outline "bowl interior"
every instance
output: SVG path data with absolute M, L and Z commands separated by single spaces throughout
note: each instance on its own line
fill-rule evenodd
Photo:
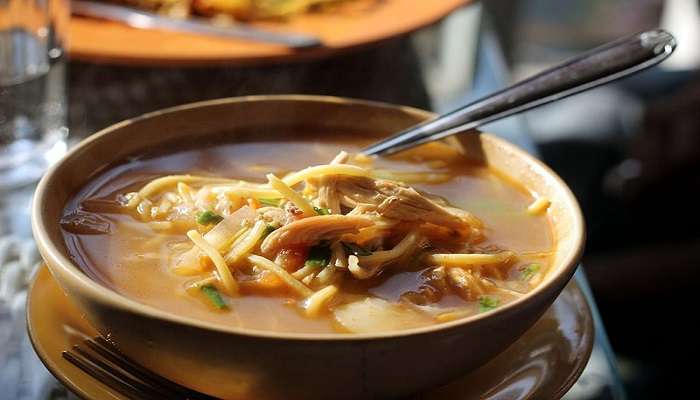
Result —
M 40 184 L 35 198 L 33 222 L 35 236 L 39 242 L 44 257 L 52 258 L 59 267 L 61 273 L 74 280 L 80 280 L 82 285 L 104 301 L 121 302 L 122 306 L 129 307 L 160 317 L 170 318 L 196 325 L 211 327 L 183 317 L 177 318 L 127 299 L 93 282 L 70 260 L 58 222 L 69 199 L 95 175 L 110 165 L 143 153 L 147 149 L 156 149 L 176 140 L 185 146 L 190 143 L 201 143 L 225 136 L 231 141 L 255 141 L 288 128 L 295 130 L 305 127 L 320 129 L 329 134 L 346 134 L 353 131 L 376 139 L 396 132 L 430 117 L 430 113 L 406 107 L 328 97 L 302 96 L 256 96 L 212 101 L 187 105 L 153 113 L 117 124 L 100 132 L 81 143 L 49 171 Z M 544 281 L 527 296 L 504 307 L 509 308 L 555 281 L 562 288 L 573 272 L 583 244 L 583 223 L 577 203 L 565 184 L 548 168 L 515 146 L 490 135 L 465 134 L 450 139 L 450 143 L 467 157 L 486 163 L 525 185 L 529 190 L 552 200 L 550 212 L 554 239 L 557 244 L 552 267 Z M 443 326 L 459 324 L 465 321 L 461 320 L 439 325 Z M 435 328 L 417 328 L 415 332 L 430 330 Z M 236 330 L 235 328 L 213 327 L 222 330 Z M 410 329 L 400 334 L 410 334 Z

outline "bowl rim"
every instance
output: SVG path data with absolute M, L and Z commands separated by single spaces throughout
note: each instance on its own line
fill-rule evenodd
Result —
M 216 332 L 267 339 L 310 341 L 355 341 L 385 339 L 433 333 L 437 331 L 445 331 L 477 321 L 488 319 L 513 311 L 525 303 L 532 301 L 551 286 L 561 290 L 573 275 L 583 251 L 585 239 L 585 228 L 581 211 L 575 196 L 561 178 L 545 164 L 516 145 L 489 133 L 480 133 L 518 157 L 524 158 L 537 174 L 546 175 L 560 187 L 572 211 L 572 231 L 575 245 L 562 259 L 560 267 L 551 272 L 556 274 L 539 285 L 524 296 L 491 311 L 455 320 L 416 328 L 369 333 L 312 333 L 280 332 L 228 326 L 219 323 L 209 322 L 186 316 L 177 315 L 132 299 L 92 279 L 50 240 L 46 227 L 49 221 L 44 221 L 42 204 L 50 198 L 48 188 L 60 173 L 67 160 L 82 152 L 84 148 L 106 136 L 118 131 L 125 126 L 147 119 L 195 108 L 234 103 L 278 101 L 352 104 L 403 112 L 425 119 L 435 117 L 435 113 L 411 107 L 380 102 L 329 96 L 307 95 L 258 95 L 254 96 L 231 97 L 190 103 L 158 110 L 116 123 L 99 131 L 83 140 L 47 170 L 37 186 L 32 203 L 32 229 L 34 237 L 47 265 L 59 268 L 49 268 L 52 273 L 58 272 L 86 295 L 103 304 L 151 318 Z

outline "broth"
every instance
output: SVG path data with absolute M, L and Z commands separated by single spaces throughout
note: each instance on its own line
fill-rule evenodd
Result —
M 325 164 L 341 150 L 357 153 L 363 143 L 321 141 L 313 137 L 303 137 L 294 141 L 249 142 L 217 145 L 191 150 L 174 150 L 158 155 L 143 156 L 101 172 L 66 205 L 63 233 L 70 255 L 90 276 L 124 296 L 171 313 L 228 326 L 271 331 L 319 333 L 348 332 L 328 310 L 316 318 L 308 318 L 297 306 L 302 300 L 288 291 L 270 293 L 248 292 L 238 296 L 224 296 L 228 309 L 222 310 L 212 306 L 204 296 L 193 296 L 186 288 L 195 278 L 174 273 L 169 255 L 174 247 L 191 245 L 183 230 L 158 231 L 115 206 L 114 201 L 124 194 L 136 191 L 150 180 L 166 174 L 197 174 L 223 176 L 264 183 L 267 171 L 280 175 L 312 165 Z M 508 302 L 536 286 L 548 269 L 554 244 L 546 213 L 532 215 L 526 211 L 535 198 L 527 190 L 483 166 L 472 164 L 449 152 L 444 145 L 433 144 L 407 153 L 400 158 L 378 158 L 373 167 L 384 170 L 432 172 L 449 175 L 449 181 L 411 184 L 416 189 L 446 198 L 452 206 L 469 211 L 483 222 L 483 237 L 477 247 L 482 250 L 507 249 L 518 257 L 484 276 L 505 290 L 489 294 L 488 300 L 468 301 L 452 289 L 430 304 L 412 304 L 404 307 L 411 310 L 408 318 L 399 318 L 393 323 L 378 326 L 377 330 L 392 330 L 428 325 L 485 311 Z M 426 277 L 432 267 L 411 262 L 403 268 L 394 266 L 367 280 L 343 280 L 331 308 L 369 297 L 382 299 L 392 303 L 404 304 L 408 292 L 419 293 L 426 285 Z

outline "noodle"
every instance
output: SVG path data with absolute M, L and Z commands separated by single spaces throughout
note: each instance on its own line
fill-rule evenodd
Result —
M 143 200 L 155 193 L 162 191 L 165 187 L 182 182 L 183 183 L 223 183 L 238 182 L 230 179 L 185 175 L 171 175 L 156 179 L 150 182 L 140 190 L 127 202 L 126 207 L 131 208 L 135 207 Z
M 318 271 L 321 267 L 317 265 L 312 264 L 308 264 L 296 271 L 291 274 L 293 277 L 299 280 L 302 280 L 308 276 Z
M 230 265 L 234 265 L 249 254 L 261 239 L 266 229 L 266 223 L 263 221 L 257 221 L 249 233 L 240 239 L 225 256 L 225 262 Z
M 508 251 L 495 254 L 433 254 L 429 255 L 424 258 L 425 262 L 436 265 L 442 265 L 448 267 L 460 267 L 477 265 L 494 264 L 500 263 L 505 261 L 512 257 L 513 253 Z
M 326 305 L 337 294 L 338 290 L 337 286 L 330 285 L 318 291 L 312 295 L 307 298 L 304 302 L 303 308 L 305 309 L 305 314 L 309 317 L 316 317 L 321 311 L 322 307 Z
M 287 185 L 291 187 L 305 180 L 320 177 L 327 175 L 341 175 L 366 177 L 370 175 L 369 171 L 360 167 L 347 164 L 325 164 L 327 165 L 322 165 L 306 168 L 286 176 L 282 180 Z
M 306 217 L 317 215 L 317 214 L 310 202 L 292 189 L 284 182 L 278 178 L 273 174 L 268 174 L 267 177 L 270 185 L 282 195 L 297 206 L 303 212 Z
M 211 192 L 218 194 L 225 194 L 232 193 L 242 197 L 265 198 L 280 198 L 280 195 L 278 191 L 269 187 L 249 183 L 240 181 L 240 183 L 233 185 L 216 185 L 210 186 Z
M 195 230 L 189 230 L 187 235 L 197 247 L 201 249 L 213 262 L 224 287 L 230 295 L 238 295 L 238 286 L 221 254 L 212 246 Z
M 311 290 L 296 279 L 284 269 L 278 265 L 264 257 L 256 255 L 249 255 L 247 259 L 256 266 L 260 268 L 274 273 L 286 283 L 291 288 L 298 294 L 304 297 L 310 297 L 313 293 Z
M 318 273 L 318 271 L 312 271 L 312 272 L 302 279 L 301 282 L 307 286 L 310 286 L 313 280 Z
M 539 215 L 543 213 L 548 209 L 551 204 L 551 202 L 548 198 L 544 197 L 540 197 L 531 204 L 527 209 L 528 214 L 533 215 Z
M 216 276 L 212 275 L 205 278 L 196 281 L 187 285 L 187 289 L 194 288 L 199 288 L 203 286 L 215 284 L 218 280 Z
M 325 286 L 331 283 L 335 280 L 337 268 L 333 265 L 329 265 L 319 272 L 313 279 L 312 284 L 315 284 L 321 287 Z
M 451 178 L 450 174 L 442 173 L 406 172 L 393 171 L 389 170 L 376 169 L 369 175 L 373 178 L 378 179 L 385 179 L 403 182 L 408 184 L 423 183 L 443 183 L 449 181 Z

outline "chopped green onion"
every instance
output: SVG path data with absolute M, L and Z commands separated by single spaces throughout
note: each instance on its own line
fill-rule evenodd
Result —
M 345 250 L 349 253 L 356 256 L 368 256 L 372 254 L 372 252 L 367 250 L 359 245 L 354 243 L 351 243 L 341 242 Z
M 201 212 L 197 214 L 197 218 L 196 220 L 198 224 L 204 225 L 215 224 L 223 220 L 223 217 L 211 211 L 207 210 L 208 211 Z
M 500 303 L 498 299 L 487 296 L 480 296 L 479 299 L 479 312 L 481 313 L 485 312 L 490 311 L 498 307 Z
M 331 214 L 331 210 L 327 208 L 321 208 L 313 206 L 314 209 L 318 215 L 329 215 Z
M 262 205 L 274 207 L 279 207 L 280 205 L 280 199 L 258 198 L 260 199 L 257 199 Z
M 310 248 L 309 253 L 304 265 L 307 266 L 311 266 L 324 267 L 329 263 L 330 259 L 330 247 L 324 244 L 320 244 Z
M 200 288 L 202 291 L 208 298 L 215 307 L 219 309 L 227 309 L 228 307 L 219 292 L 214 286 L 210 285 L 205 285 Z
M 541 265 L 537 263 L 533 263 L 528 265 L 521 269 L 521 274 L 522 272 L 521 278 L 522 280 L 529 281 L 534 275 L 538 273 L 541 268 Z
M 277 229 L 277 228 L 269 224 L 267 224 L 262 236 L 263 239 Z

